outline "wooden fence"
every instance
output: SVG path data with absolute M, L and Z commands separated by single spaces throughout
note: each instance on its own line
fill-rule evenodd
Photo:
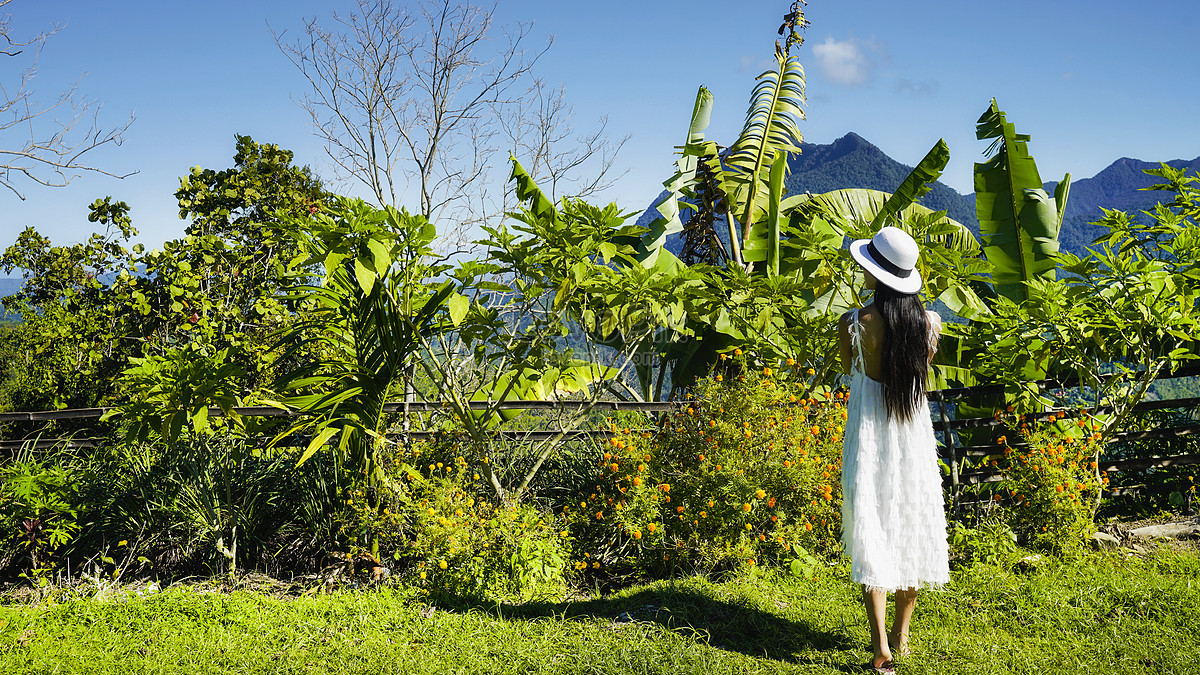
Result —
M 999 470 L 985 468 L 960 470 L 964 465 L 1003 452 L 1003 446 L 994 444 L 962 445 L 959 431 L 989 429 L 1003 425 L 993 417 L 954 419 L 952 402 L 962 399 L 999 395 L 1003 390 L 1002 386 L 987 385 L 929 391 L 929 397 L 933 414 L 933 426 L 942 441 L 938 457 L 951 468 L 944 480 L 945 487 L 950 490 L 955 509 L 960 508 L 964 488 L 1004 480 Z M 691 401 L 663 402 L 590 401 L 512 401 L 499 404 L 500 410 L 547 411 L 590 410 L 599 412 L 632 411 L 655 414 L 685 408 Z M 81 436 L 50 438 L 29 434 L 25 439 L 0 439 L 0 457 L 10 457 L 19 448 L 46 450 L 65 445 L 72 447 L 94 447 L 109 441 L 105 438 Z M 1200 452 L 1167 456 L 1143 457 L 1102 462 L 1100 470 L 1113 473 L 1200 464 Z M 506 430 L 497 432 L 497 438 L 517 442 L 536 442 L 558 438 L 563 442 L 610 438 L 613 432 L 595 429 L 551 430 L 526 431 Z M 86 408 L 45 411 L 0 413 L 0 424 L 98 419 L 112 408 Z M 1117 433 L 1109 443 L 1188 437 L 1200 434 L 1200 422 L 1151 430 Z M 1181 399 L 1144 401 L 1135 407 L 1135 412 L 1174 409 L 1192 411 L 1200 407 L 1200 397 Z M 447 409 L 446 403 L 433 401 L 391 403 L 384 406 L 385 412 L 427 413 Z M 239 415 L 249 417 L 286 417 L 304 414 L 267 406 L 234 408 Z M 1048 389 L 1070 389 L 1080 386 L 1076 379 L 1038 381 L 1033 383 Z M 1192 366 L 1161 378 L 1168 379 L 1200 375 L 1200 366 Z M 414 439 L 429 438 L 433 431 L 418 430 L 396 433 Z M 496 404 L 482 401 L 469 404 L 473 410 L 495 409 Z M 1061 412 L 1052 410 L 1027 416 L 1036 420 Z M 210 416 L 222 416 L 220 408 L 210 408 Z M 1119 495 L 1122 487 L 1108 492 Z

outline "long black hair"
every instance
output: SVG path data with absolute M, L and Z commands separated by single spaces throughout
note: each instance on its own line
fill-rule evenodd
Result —
M 902 421 L 911 419 L 925 396 L 929 359 L 929 320 L 917 294 L 902 294 L 878 282 L 874 294 L 874 302 L 883 319 L 884 331 L 881 359 L 881 379 L 884 386 L 885 405 L 889 417 Z

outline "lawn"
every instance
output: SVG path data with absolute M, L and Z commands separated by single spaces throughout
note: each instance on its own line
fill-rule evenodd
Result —
M 184 584 L 153 593 L 122 590 L 93 594 L 68 592 L 49 602 L 0 605 L 0 672 L 7 673 L 557 673 L 859 673 L 868 657 L 865 616 L 843 565 L 827 568 L 810 581 L 786 578 L 757 570 L 720 583 L 701 578 L 647 583 L 589 599 L 483 604 L 451 599 L 431 600 L 414 589 L 382 588 L 293 596 L 243 590 L 221 591 L 211 584 Z M 1123 552 L 1097 553 L 1073 560 L 1047 560 L 1031 569 L 1011 571 L 985 566 L 956 571 L 948 589 L 923 594 L 914 620 L 913 655 L 900 663 L 901 673 L 1200 673 L 1200 553 L 1161 548 L 1144 557 Z

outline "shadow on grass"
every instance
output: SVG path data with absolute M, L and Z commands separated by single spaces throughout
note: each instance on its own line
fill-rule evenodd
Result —
M 564 621 L 608 620 L 615 626 L 635 622 L 652 622 L 678 634 L 696 638 L 712 647 L 744 654 L 751 657 L 766 658 L 793 663 L 812 663 L 811 652 L 844 651 L 859 647 L 848 635 L 820 630 L 805 622 L 791 620 L 742 603 L 719 600 L 690 588 L 668 587 L 643 590 L 610 598 L 556 602 L 532 601 L 519 604 L 489 603 L 458 597 L 441 597 L 439 604 L 449 611 L 480 611 L 503 620 L 518 621 L 553 619 Z M 861 672 L 861 667 L 842 667 L 847 672 Z M 821 660 L 823 664 L 838 669 L 837 665 Z

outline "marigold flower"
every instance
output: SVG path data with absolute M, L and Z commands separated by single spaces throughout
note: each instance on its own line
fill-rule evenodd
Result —
M 753 528 L 751 524 L 747 523 L 744 528 L 748 531 L 752 530 Z
M 812 524 L 809 522 L 805 522 L 804 526 L 806 531 L 811 531 L 812 529 Z
M 439 560 L 438 567 L 443 570 L 444 570 L 448 568 L 448 564 L 445 560 L 441 560 L 440 562 Z
M 756 490 L 756 496 L 760 499 L 764 498 L 766 494 L 764 490 L 760 489 Z
M 698 515 L 702 518 L 706 518 L 707 516 L 707 512 L 705 511 L 701 511 Z
M 640 530 L 636 530 L 632 532 L 632 536 L 636 539 L 640 539 L 642 536 L 642 534 Z
M 788 358 L 785 363 L 789 366 L 793 366 L 796 364 L 795 363 L 794 359 L 790 358 Z
M 735 349 L 734 351 L 734 355 L 737 356 L 738 356 L 742 355 L 742 351 L 739 349 Z
M 656 531 L 657 527 L 655 523 L 651 523 L 647 524 L 646 528 L 648 532 L 653 533 Z
M 751 504 L 745 502 L 742 506 L 742 510 L 745 512 L 749 512 L 752 508 Z

